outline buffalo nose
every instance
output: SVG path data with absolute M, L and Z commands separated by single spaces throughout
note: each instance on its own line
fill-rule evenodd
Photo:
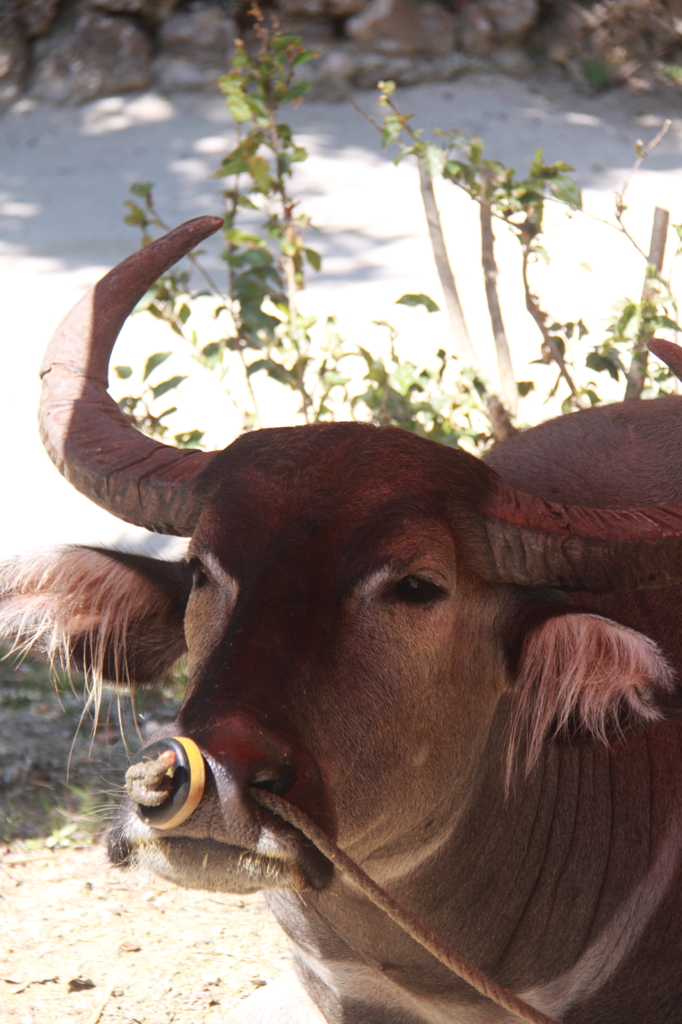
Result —
M 190 816 L 201 801 L 205 786 L 205 763 L 200 750 L 194 741 L 186 737 L 171 737 L 154 742 L 138 752 L 126 774 L 126 789 L 135 806 L 136 812 L 145 823 L 159 829 L 168 830 L 176 828 Z
M 298 754 L 289 740 L 263 727 L 255 720 L 247 716 L 235 715 L 224 721 L 200 737 L 201 746 L 213 777 L 219 800 L 224 811 L 238 803 L 249 801 L 249 791 L 251 787 L 263 788 L 278 795 L 284 795 L 298 782 L 300 767 Z

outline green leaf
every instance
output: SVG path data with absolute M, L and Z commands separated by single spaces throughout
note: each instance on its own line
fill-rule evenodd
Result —
M 581 69 L 590 86 L 596 91 L 599 91 L 608 88 L 612 83 L 612 76 L 606 64 L 601 61 L 583 61 L 581 64 Z
M 311 82 L 305 80 L 300 82 L 299 82 L 286 92 L 281 102 L 284 104 L 301 99 L 309 90 L 311 86 Z
M 550 258 L 549 254 L 545 248 L 539 244 L 533 241 L 532 248 L 532 252 L 540 256 L 547 267 L 550 263 Z
M 517 382 L 517 391 L 522 398 L 526 396 L 535 389 L 535 385 L 533 381 L 521 381 Z
M 172 389 L 177 388 L 179 384 L 187 378 L 187 375 L 177 375 L 152 388 L 154 399 L 157 399 Z
M 682 85 L 682 66 L 675 64 L 668 64 L 664 69 L 665 76 L 676 85 Z
M 247 160 L 247 164 L 248 170 L 257 186 L 263 193 L 267 194 L 271 186 L 271 179 L 269 171 L 269 166 L 265 158 L 261 156 L 253 156 Z
M 664 315 L 651 315 L 643 318 L 648 329 L 666 329 L 677 332 L 682 331 L 682 329 L 675 321 Z
M 421 293 L 406 293 L 397 300 L 395 304 L 401 304 L 413 307 L 420 306 L 424 306 L 430 313 L 440 311 L 440 307 L 428 295 Z
M 280 383 L 287 385 L 293 388 L 297 388 L 297 381 L 291 377 L 286 368 L 270 359 L 260 359 L 249 365 L 247 369 L 247 375 L 251 375 L 261 370 L 265 370 L 269 376 Z
M 446 161 L 446 154 L 441 148 L 432 144 L 426 144 L 422 158 L 425 168 L 429 178 L 433 178 L 442 174 Z
M 390 380 L 391 384 L 402 397 L 406 396 L 411 389 L 415 386 L 416 382 L 415 372 L 416 368 L 413 364 L 406 362 L 398 365 L 395 370 L 390 376 Z
M 481 139 L 476 136 L 472 136 L 470 142 L 469 158 L 472 164 L 476 165 L 480 162 L 484 149 L 484 145 Z
M 264 247 L 266 244 L 264 239 L 257 235 L 244 232 L 236 228 L 231 228 L 224 236 L 226 241 L 231 244 L 236 246 L 240 246 L 244 245 L 258 247 Z
M 578 209 L 582 209 L 582 198 L 581 191 L 577 184 L 570 178 L 559 174 L 550 184 L 550 189 L 552 193 L 557 199 L 570 205 Z
M 320 271 L 322 263 L 322 257 L 318 252 L 312 249 L 306 248 L 303 251 L 307 260 L 314 270 Z
M 247 196 L 240 194 L 234 196 L 237 207 L 245 209 L 257 210 L 258 208 Z
M 130 187 L 129 191 L 137 197 L 146 199 L 152 191 L 154 186 L 153 182 L 145 182 L 143 183 L 133 183 Z
M 400 138 L 404 124 L 404 120 L 402 116 L 394 112 L 390 112 L 385 115 L 381 131 L 382 148 L 386 148 L 392 143 Z
M 292 68 L 309 61 L 310 60 L 319 57 L 319 53 L 316 51 L 310 50 L 312 51 L 306 51 L 295 56 L 291 63 Z
M 230 81 L 229 88 L 225 90 L 227 97 L 227 106 L 233 118 L 238 122 L 245 122 L 251 119 L 253 109 L 248 97 L 240 91 Z M 222 83 L 226 79 L 219 79 L 222 88 Z
M 175 435 L 174 439 L 178 448 L 194 448 L 198 447 L 205 433 L 196 429 L 194 430 L 180 433 Z
M 212 177 L 218 178 L 245 173 L 249 170 L 246 161 L 241 155 L 230 158 L 226 158 L 223 162 L 220 168 L 213 173 Z
M 134 226 L 144 227 L 149 224 L 149 220 L 145 212 L 135 203 L 127 199 L 123 205 L 128 208 L 129 212 L 123 219 L 124 223 Z
M 625 372 L 621 363 L 615 350 L 611 349 L 610 351 L 603 353 L 596 351 L 590 352 L 586 358 L 586 366 L 591 369 L 597 372 L 608 372 L 611 377 L 617 382 L 619 378 L 619 371 Z
M 114 367 L 114 371 L 120 379 L 127 379 L 131 376 L 133 371 L 131 367 L 126 365 L 120 365 Z
M 142 378 L 144 382 L 156 368 L 164 362 L 172 355 L 172 351 L 160 352 L 151 355 L 147 360 Z

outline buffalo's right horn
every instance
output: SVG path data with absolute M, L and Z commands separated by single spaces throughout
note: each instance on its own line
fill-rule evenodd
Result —
M 666 587 L 682 583 L 682 504 L 673 503 L 628 510 L 614 510 L 560 505 L 527 495 L 500 484 L 480 510 L 493 567 L 491 575 L 496 580 L 534 587 L 545 586 L 598 593 Z
M 221 217 L 203 216 L 186 222 L 122 262 L 86 293 L 57 328 L 49 345 L 40 371 L 43 384 L 39 413 L 41 437 L 48 454 L 64 477 L 84 495 L 122 520 L 157 532 L 180 536 L 191 536 L 211 487 L 206 475 L 216 455 L 191 449 L 179 450 L 148 438 L 131 426 L 107 392 L 109 359 L 119 331 L 141 297 L 168 268 L 224 224 Z

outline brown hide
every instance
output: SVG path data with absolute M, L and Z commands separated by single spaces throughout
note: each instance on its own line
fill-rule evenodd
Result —
M 491 642 L 497 606 L 507 603 L 507 587 L 491 600 L 492 586 L 478 583 L 464 536 L 476 532 L 472 512 L 487 496 L 487 474 L 459 473 L 447 450 L 404 433 L 353 424 L 274 430 L 244 436 L 232 446 L 225 481 L 201 516 L 187 555 L 195 579 L 185 618 L 190 684 L 177 728 L 198 741 L 215 767 L 229 761 L 231 791 L 238 791 L 241 836 L 252 842 L 265 813 L 248 799 L 248 786 L 267 772 L 280 782 L 294 765 L 285 793 L 332 832 L 339 831 L 359 855 L 377 845 L 404 842 L 395 806 L 396 793 L 403 793 L 404 819 L 429 817 L 429 808 L 438 803 L 442 773 L 462 766 L 460 785 L 465 786 L 469 744 L 482 745 L 487 727 L 486 703 L 492 708 L 500 695 L 503 653 Z M 451 681 L 455 664 L 465 659 L 466 690 L 453 705 Z M 193 817 L 171 837 L 194 836 L 202 817 Z M 414 790 L 414 762 L 434 765 Z M 460 753 L 453 756 L 453 740 L 467 722 Z M 266 735 L 287 737 L 280 746 L 262 738 Z
M 104 632 L 114 625 L 117 646 L 131 670 L 168 667 L 188 643 L 190 684 L 181 714 L 165 734 L 188 736 L 200 745 L 208 765 L 206 795 L 189 819 L 164 835 L 145 825 L 127 799 L 110 833 L 110 852 L 115 861 L 141 864 L 186 886 L 233 891 L 273 890 L 277 916 L 294 940 L 298 973 L 330 1024 L 440 1024 L 461 1019 L 490 1024 L 507 1021 L 344 883 L 300 836 L 249 798 L 253 784 L 278 791 L 309 813 L 382 884 L 459 952 L 502 983 L 570 1022 L 640 1024 L 642 999 L 657 1000 L 647 1024 L 668 1024 L 670 1007 L 682 1001 L 678 930 L 670 935 L 664 997 L 647 987 L 648 966 L 639 967 L 632 1012 L 612 995 L 605 1014 L 594 1018 L 589 998 L 641 954 L 646 966 L 656 945 L 645 937 L 679 876 L 681 778 L 677 729 L 660 723 L 632 730 L 610 750 L 603 742 L 545 743 L 551 714 L 541 716 L 537 764 L 505 794 L 503 775 L 511 708 L 557 699 L 566 711 L 581 685 L 593 695 L 604 684 L 593 671 L 606 666 L 617 710 L 629 682 L 655 706 L 656 680 L 665 688 L 667 669 L 652 646 L 643 662 L 644 639 L 594 616 L 575 616 L 556 594 L 491 580 L 478 510 L 489 500 L 492 475 L 482 464 L 404 432 L 355 424 L 334 424 L 248 433 L 215 460 L 221 483 L 199 517 L 185 566 L 157 573 L 148 561 L 85 549 L 67 550 L 8 567 L 0 611 L 0 628 L 21 643 L 83 659 L 86 668 L 117 673 Z M 562 693 L 562 669 L 576 649 L 587 652 L 570 694 Z M 539 674 L 523 679 L 529 647 Z M 277 1005 L 248 1024 L 276 1021 Z M 562 625 L 572 618 L 573 640 Z
M 542 499 L 578 506 L 615 509 L 634 508 L 678 500 L 682 494 L 682 397 L 672 396 L 649 401 L 628 401 L 577 412 L 550 420 L 494 446 L 484 459 L 486 464 L 496 470 L 507 484 Z

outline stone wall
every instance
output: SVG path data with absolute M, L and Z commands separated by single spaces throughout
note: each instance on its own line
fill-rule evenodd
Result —
M 532 69 L 532 60 L 547 56 L 589 86 L 641 79 L 647 68 L 677 53 L 682 35 L 682 0 L 442 0 L 269 0 L 264 6 L 277 14 L 285 30 L 298 32 L 322 56 L 304 69 L 314 82 L 313 98 L 342 99 L 353 88 L 372 88 L 379 79 L 393 78 L 401 85 L 450 80 L 468 71 L 495 66 L 520 75 Z M 0 110 L 25 93 L 51 103 L 77 103 L 114 93 L 152 88 L 166 92 L 215 88 L 215 79 L 227 70 L 235 36 L 249 40 L 248 0 L 0 0 Z

